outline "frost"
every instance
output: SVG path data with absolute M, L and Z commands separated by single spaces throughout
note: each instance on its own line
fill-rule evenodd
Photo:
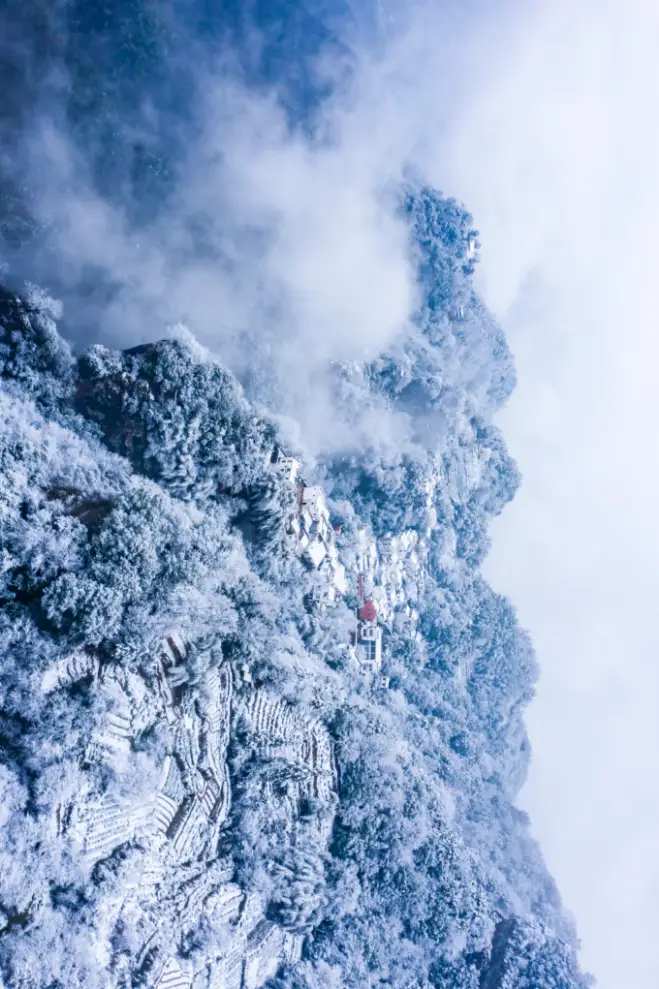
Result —
M 96 346 L 75 361 L 57 331 L 58 308 L 33 287 L 23 298 L 0 292 L 0 598 L 0 826 L 0 975 L 10 989 L 158 987 L 162 989 L 339 989 L 504 989 L 589 986 L 576 964 L 577 939 L 516 801 L 530 754 L 522 715 L 538 673 L 533 649 L 509 602 L 492 591 L 480 574 L 490 521 L 514 495 L 520 477 L 491 416 L 513 387 L 514 373 L 501 332 L 472 290 L 476 245 L 470 218 L 456 203 L 424 188 L 405 199 L 422 304 L 397 346 L 371 362 L 330 368 L 335 400 L 353 444 L 311 462 L 288 454 L 275 417 L 258 411 L 235 378 L 181 329 L 170 339 L 120 352 Z M 374 669 L 354 661 L 370 642 Z

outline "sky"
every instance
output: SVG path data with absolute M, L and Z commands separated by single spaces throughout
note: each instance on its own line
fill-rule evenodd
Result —
M 526 715 L 534 754 L 529 779 L 521 797 L 566 903 L 576 916 L 585 963 L 604 989 L 655 987 L 659 968 L 659 848 L 659 723 L 656 714 L 659 678 L 654 617 L 659 596 L 656 433 L 658 349 L 656 327 L 657 230 L 659 218 L 659 112 L 656 101 L 659 11 L 650 4 L 634 3 L 543 5 L 516 21 L 520 35 L 492 52 L 485 87 L 476 86 L 467 98 L 468 113 L 452 123 L 437 164 L 447 187 L 469 204 L 482 234 L 481 290 L 503 323 L 517 362 L 519 386 L 499 421 L 524 476 L 520 492 L 493 527 L 493 548 L 484 570 L 492 583 L 515 601 L 521 621 L 532 633 L 542 672 L 536 698 Z
M 122 208 L 95 194 L 69 136 L 51 116 L 37 117 L 16 158 L 22 177 L 36 189 L 61 270 L 52 271 L 53 257 L 30 256 L 35 272 L 48 272 L 65 300 L 89 270 L 106 274 L 114 290 L 100 300 L 82 296 L 68 310 L 80 342 L 90 342 L 94 325 L 101 339 L 119 345 L 159 336 L 166 320 L 186 319 L 203 342 L 240 370 L 246 327 L 261 327 L 263 346 L 296 383 L 291 414 L 305 424 L 301 440 L 312 451 L 332 435 L 331 410 L 308 383 L 325 361 L 374 354 L 395 336 L 414 303 L 414 285 L 402 227 L 387 207 L 391 188 L 412 161 L 436 187 L 466 203 L 482 236 L 477 286 L 503 326 L 517 361 L 519 387 L 498 420 L 524 477 L 518 496 L 492 528 L 493 546 L 484 571 L 494 587 L 510 596 L 536 645 L 542 676 L 527 718 L 535 758 L 521 799 L 583 941 L 583 961 L 603 989 L 655 989 L 659 964 L 659 789 L 659 721 L 653 712 L 659 696 L 654 620 L 659 591 L 659 525 L 655 444 L 657 344 L 655 287 L 659 258 L 659 68 L 659 12 L 651 0 L 509 0 L 403 4 L 381 0 L 378 50 L 363 48 L 349 78 L 339 57 L 316 66 L 338 82 L 323 118 L 323 139 L 311 146 L 302 134 L 292 138 L 283 114 L 269 94 L 254 95 L 209 65 L 200 70 L 196 139 L 164 219 L 135 234 Z M 212 218 L 199 233 L 198 217 Z

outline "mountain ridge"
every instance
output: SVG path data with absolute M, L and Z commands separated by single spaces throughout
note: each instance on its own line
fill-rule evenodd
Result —
M 271 467 L 273 447 L 290 450 L 274 413 L 267 419 L 233 376 L 183 337 L 118 352 L 99 346 L 75 356 L 58 333 L 59 307 L 37 290 L 0 296 L 2 402 L 2 784 L 6 845 L 0 849 L 0 969 L 7 989 L 138 985 L 318 989 L 329 984 L 434 989 L 583 989 L 592 982 L 578 970 L 576 936 L 516 799 L 530 755 L 523 717 L 538 670 L 532 647 L 510 603 L 487 585 L 478 569 L 488 546 L 487 525 L 514 495 L 520 477 L 492 417 L 515 383 L 512 362 L 500 330 L 473 293 L 472 220 L 454 201 L 423 188 L 407 204 L 423 299 L 406 336 L 381 358 L 332 369 L 336 406 L 346 418 L 387 414 L 405 424 L 405 446 L 383 442 L 321 455 L 303 470 L 324 495 L 331 532 L 350 586 L 330 602 L 322 567 L 308 565 L 294 531 L 295 485 Z M 356 664 L 349 640 L 364 598 L 374 603 L 382 636 L 382 685 Z M 400 586 L 386 554 L 414 544 L 417 563 L 404 556 Z M 132 875 L 150 876 L 136 890 Z

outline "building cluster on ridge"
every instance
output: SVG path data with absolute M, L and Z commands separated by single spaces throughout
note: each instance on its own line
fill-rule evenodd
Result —
M 348 567 L 341 561 L 336 541 L 336 531 L 332 525 L 322 489 L 318 486 L 307 485 L 301 476 L 301 462 L 276 446 L 269 459 L 270 467 L 295 489 L 295 510 L 288 521 L 288 532 L 294 539 L 298 551 L 307 564 L 326 577 L 327 599 L 331 604 L 349 592 L 347 569 L 356 583 L 355 591 L 358 599 L 354 626 L 350 633 L 349 652 L 363 673 L 374 677 L 379 686 L 388 686 L 388 678 L 382 675 L 382 649 L 384 628 L 403 622 L 414 635 L 418 613 L 408 602 L 410 578 L 414 577 L 421 567 L 418 549 L 418 534 L 410 530 L 396 536 L 388 536 L 378 541 L 364 528 L 358 529 L 354 546 L 349 550 L 350 562 Z
M 296 499 L 296 511 L 288 521 L 288 531 L 295 538 L 299 552 L 309 565 L 327 575 L 327 600 L 332 603 L 348 592 L 348 583 L 345 568 L 339 557 L 335 531 L 332 525 L 322 489 L 318 486 L 307 485 L 300 475 L 301 462 L 276 447 L 270 461 L 273 469 L 295 487 Z M 382 629 L 377 620 L 377 611 L 371 601 L 366 602 L 360 598 L 355 626 L 350 635 L 349 651 L 363 673 L 380 675 L 382 664 Z
M 284 453 L 276 447 L 270 459 L 271 467 L 295 488 L 296 508 L 288 523 L 288 532 L 295 537 L 298 550 L 305 561 L 326 578 L 327 600 L 333 603 L 347 592 L 348 586 L 345 569 L 339 558 L 335 531 L 331 523 L 323 491 L 319 486 L 307 485 L 300 475 L 301 464 L 299 460 Z

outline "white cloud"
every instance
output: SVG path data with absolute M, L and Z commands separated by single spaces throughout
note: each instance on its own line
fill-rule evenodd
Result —
M 96 194 L 86 166 L 69 138 L 48 119 L 33 126 L 19 164 L 36 190 L 35 204 L 49 232 L 49 249 L 40 260 L 31 255 L 29 264 L 39 267 L 74 299 L 66 312 L 81 343 L 90 343 L 91 334 L 114 345 L 129 345 L 163 335 L 166 323 L 186 321 L 201 341 L 237 372 L 253 366 L 256 352 L 246 341 L 257 341 L 264 359 L 273 362 L 278 380 L 297 383 L 286 411 L 304 422 L 304 441 L 313 451 L 340 438 L 322 370 L 329 361 L 371 357 L 387 346 L 402 328 L 414 306 L 414 278 L 408 258 L 407 232 L 388 187 L 400 163 L 369 152 L 367 134 L 352 140 L 353 115 L 338 111 L 322 122 L 323 136 L 314 142 L 290 129 L 275 98 L 245 89 L 227 79 L 220 69 L 204 78 L 205 103 L 198 109 L 201 125 L 166 211 L 147 227 L 132 228 L 127 211 Z M 107 279 L 108 291 L 85 297 L 84 284 L 91 282 Z
M 654 502 L 658 476 L 655 447 L 657 349 L 655 283 L 659 257 L 654 235 L 659 219 L 659 162 L 656 53 L 659 36 L 656 7 L 639 3 L 541 4 L 486 60 L 483 86 L 475 86 L 462 113 L 447 129 L 438 153 L 438 174 L 473 210 L 483 241 L 482 290 L 502 318 L 517 359 L 520 386 L 500 420 L 525 479 L 518 497 L 494 528 L 494 548 L 485 570 L 496 587 L 509 593 L 534 638 L 543 674 L 528 720 L 535 757 L 523 799 L 568 906 L 575 912 L 584 947 L 584 959 L 604 989 L 654 986 L 659 965 L 657 888 L 659 863 L 655 837 L 659 828 L 659 724 L 654 711 L 659 682 L 653 615 L 658 594 L 659 523 Z

